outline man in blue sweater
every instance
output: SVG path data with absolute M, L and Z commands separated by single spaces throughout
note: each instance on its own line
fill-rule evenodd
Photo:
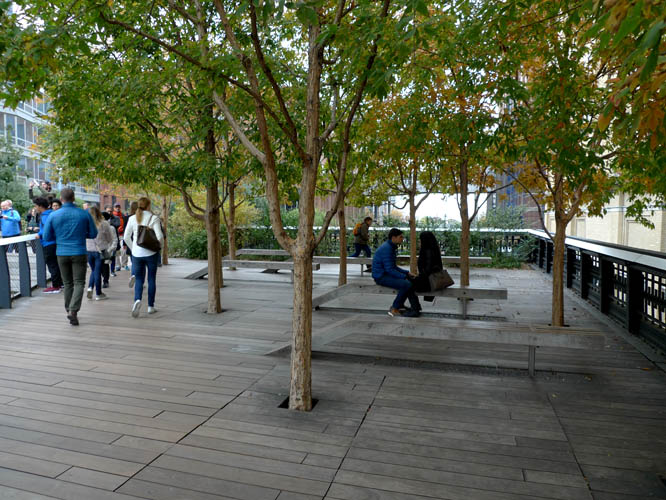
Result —
M 51 286 L 44 289 L 43 293 L 60 293 L 63 287 L 63 284 L 57 260 L 56 249 L 56 244 L 55 240 L 48 240 L 44 238 L 44 227 L 53 210 L 49 208 L 49 201 L 43 197 L 34 197 L 33 202 L 35 207 L 40 216 L 38 239 L 40 239 L 43 251 L 45 262 L 49 270 L 51 277 Z
M 372 269 L 372 277 L 378 285 L 392 288 L 398 291 L 397 295 L 388 313 L 391 316 L 397 316 L 401 314 L 400 309 L 404 307 L 405 300 L 409 298 L 411 309 L 409 309 L 402 314 L 407 317 L 419 317 L 421 308 L 418 298 L 414 292 L 414 288 L 411 281 L 407 278 L 414 278 L 409 272 L 396 266 L 398 246 L 403 242 L 404 238 L 402 231 L 396 228 L 392 228 L 389 232 L 387 241 L 378 248 L 373 258 Z
M 55 241 L 57 259 L 64 284 L 64 293 L 65 307 L 70 324 L 79 325 L 78 316 L 84 291 L 87 266 L 86 238 L 94 239 L 98 232 L 94 222 L 90 214 L 74 205 L 74 191 L 70 188 L 64 188 L 61 192 L 62 208 L 50 214 L 44 227 L 42 238 L 48 241 Z

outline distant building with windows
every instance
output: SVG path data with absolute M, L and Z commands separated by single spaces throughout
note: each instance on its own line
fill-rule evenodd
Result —
M 57 168 L 40 150 L 40 138 L 47 123 L 46 116 L 50 108 L 49 100 L 41 95 L 26 101 L 20 102 L 15 109 L 7 108 L 4 102 L 0 100 L 0 134 L 8 139 L 9 143 L 18 148 L 21 155 L 16 172 L 17 178 L 26 183 L 26 189 L 31 180 L 39 182 L 47 180 L 51 182 L 54 188 L 59 191 L 63 186 Z M 74 188 L 77 199 L 89 202 L 99 203 L 99 185 L 92 189 L 83 186 L 77 183 L 68 183 L 69 186 Z
M 511 177 L 502 173 L 496 173 L 496 180 L 498 185 L 507 185 L 507 186 L 489 196 L 487 203 L 487 211 L 491 212 L 495 210 L 500 210 L 512 207 L 524 210 L 522 216 L 524 228 L 529 229 L 542 229 L 538 205 L 528 193 L 519 191 L 513 186 Z

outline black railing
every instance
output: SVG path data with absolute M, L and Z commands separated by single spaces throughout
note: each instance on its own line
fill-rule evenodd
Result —
M 41 244 L 34 234 L 9 238 L 0 238 L 0 308 L 11 308 L 12 300 L 18 297 L 27 297 L 31 296 L 33 288 L 46 286 L 47 276 L 43 250 Z
M 609 316 L 619 323 L 631 333 L 642 337 L 662 349 L 666 351 L 666 253 L 643 250 L 601 242 L 567 236 L 565 244 L 565 255 L 564 278 L 566 286 L 594 305 L 603 313 Z M 538 243 L 532 255 L 532 261 L 547 272 L 552 273 L 553 243 L 543 231 L 529 231 L 538 239 Z

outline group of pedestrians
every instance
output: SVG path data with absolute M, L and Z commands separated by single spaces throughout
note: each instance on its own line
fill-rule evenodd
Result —
M 421 313 L 422 307 L 416 292 L 432 292 L 431 276 L 444 272 L 441 256 L 441 249 L 433 232 L 425 231 L 420 234 L 420 243 L 418 259 L 418 274 L 414 275 L 407 270 L 397 266 L 398 247 L 404 242 L 403 232 L 395 227 L 389 231 L 387 240 L 377 249 L 373 257 L 371 269 L 374 281 L 379 285 L 394 289 L 398 292 L 388 312 L 390 316 L 418 317 Z M 363 221 L 354 227 L 354 239 L 355 251 L 350 257 L 358 257 L 363 251 L 368 258 L 373 254 L 369 245 L 370 236 L 368 231 L 372 223 L 372 217 L 365 217 Z M 425 301 L 434 301 L 434 296 L 425 296 Z M 405 303 L 409 299 L 410 308 L 405 308 Z M 449 281 L 443 286 L 449 286 L 453 281 Z
M 66 314 L 71 325 L 79 325 L 79 316 L 84 294 L 91 300 L 101 301 L 108 298 L 103 289 L 108 287 L 109 276 L 116 276 L 116 259 L 120 249 L 120 267 L 130 271 L 128 264 L 131 259 L 131 274 L 128 285 L 134 290 L 131 311 L 132 317 L 139 317 L 142 305 L 144 283 L 148 281 L 148 314 L 155 314 L 156 277 L 159 261 L 159 251 L 164 240 L 160 219 L 150 211 L 151 205 L 149 198 L 141 198 L 132 205 L 131 213 L 126 216 L 122 213 L 120 205 L 105 208 L 103 213 L 97 205 L 84 204 L 84 208 L 76 207 L 74 191 L 70 188 L 63 188 L 57 203 L 55 198 L 44 196 L 32 197 L 35 212 L 31 215 L 39 220 L 37 238 L 43 248 L 45 261 L 51 275 L 51 286 L 45 289 L 45 293 L 58 293 L 63 291 Z M 20 215 L 12 213 L 11 202 L 2 202 L 2 236 L 20 235 Z M 86 287 L 87 268 L 91 269 Z

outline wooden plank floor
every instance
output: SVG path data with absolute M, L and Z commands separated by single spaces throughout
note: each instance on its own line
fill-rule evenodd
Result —
M 536 379 L 528 379 L 523 370 L 527 353 L 518 347 L 362 335 L 344 323 L 354 312 L 325 310 L 313 314 L 314 338 L 329 336 L 325 356 L 313 362 L 314 411 L 304 414 L 277 408 L 288 393 L 289 362 L 285 357 L 265 355 L 290 342 L 291 288 L 287 275 L 267 275 L 254 270 L 225 271 L 222 315 L 205 315 L 206 281 L 183 280 L 202 263 L 176 260 L 158 272 L 157 314 L 134 319 L 128 314 L 132 299 L 124 270 L 112 281 L 107 302 L 84 301 L 79 328 L 67 324 L 60 294 L 16 300 L 12 310 L 0 310 L 0 499 L 126 499 L 185 500 L 444 499 L 463 500 L 586 499 L 605 500 L 666 498 L 666 381 L 659 356 L 649 360 L 603 321 L 567 295 L 567 321 L 606 332 L 608 346 L 602 351 L 539 350 Z M 480 270 L 473 270 L 472 280 L 509 287 L 512 295 L 507 303 L 472 304 L 477 314 L 520 322 L 548 318 L 549 282 L 539 272 Z M 333 266 L 324 266 L 315 278 L 316 294 L 336 285 Z M 457 304 L 438 302 L 430 311 L 455 312 Z M 367 302 L 382 308 L 388 299 L 376 296 Z M 495 371 L 477 366 L 508 368 Z M 446 370 L 434 363 L 450 363 Z

